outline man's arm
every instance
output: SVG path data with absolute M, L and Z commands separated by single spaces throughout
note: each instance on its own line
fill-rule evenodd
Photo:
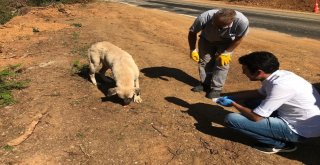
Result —
M 253 112 L 253 110 L 249 108 L 242 106 L 236 102 L 228 98 L 228 96 L 226 96 L 218 98 L 216 102 L 221 105 L 229 107 L 232 106 L 236 108 L 242 115 L 253 121 L 259 121 L 264 118 L 263 117 Z
M 253 121 L 258 121 L 264 118 L 260 116 L 255 113 L 250 109 L 242 106 L 234 101 L 233 101 L 231 105 L 237 109 L 240 113 L 249 119 Z
M 189 31 L 188 38 L 189 47 L 191 51 L 195 50 L 196 48 L 197 37 L 197 33 Z
M 221 66 L 223 66 L 228 65 L 231 61 L 231 55 L 234 49 L 240 44 L 243 39 L 243 37 L 238 37 L 240 38 L 236 38 L 224 52 L 217 52 L 216 56 L 217 55 L 220 55 L 217 58 L 217 60 Z
M 233 52 L 234 49 L 240 44 L 244 37 L 240 37 L 238 38 L 237 38 L 233 41 L 232 42 L 228 48 L 225 50 L 228 52 Z

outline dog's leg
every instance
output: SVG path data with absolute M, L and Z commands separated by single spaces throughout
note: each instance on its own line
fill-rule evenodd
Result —
M 96 68 L 94 64 L 90 62 L 89 66 L 90 70 L 90 71 L 89 75 L 92 83 L 96 86 L 97 86 L 97 83 L 95 77 Z
M 133 101 L 137 103 L 141 103 L 142 101 L 141 97 L 140 96 L 140 90 L 139 83 L 139 79 L 137 78 L 134 83 L 135 87 L 135 94 L 133 98 Z
M 103 64 L 101 69 L 99 70 L 99 74 L 102 79 L 106 82 L 111 83 L 112 81 L 108 79 L 105 75 L 106 71 L 111 67 L 107 66 L 109 65 Z

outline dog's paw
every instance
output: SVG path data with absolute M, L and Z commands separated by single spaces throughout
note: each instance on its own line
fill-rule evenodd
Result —
M 141 97 L 140 96 L 136 96 L 135 94 L 133 101 L 136 103 L 141 103 L 142 101 Z

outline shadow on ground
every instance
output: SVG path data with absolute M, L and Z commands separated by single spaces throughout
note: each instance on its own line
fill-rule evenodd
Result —
M 167 97 L 165 98 L 168 102 L 187 108 L 187 110 L 182 112 L 188 114 L 194 118 L 198 123 L 195 123 L 196 129 L 206 134 L 220 138 L 240 143 L 251 146 L 255 143 L 251 139 L 244 135 L 231 129 L 219 126 L 217 128 L 215 124 L 224 125 L 224 119 L 226 115 L 232 112 L 226 110 L 220 106 L 202 103 L 190 104 L 187 102 L 176 97 Z M 316 165 L 320 164 L 320 158 L 318 154 L 320 153 L 320 138 L 315 138 L 307 141 L 303 143 L 298 143 L 298 148 L 295 152 L 287 153 L 279 153 L 277 154 L 289 159 L 296 160 L 304 164 L 309 165 Z M 249 92 L 250 91 L 242 91 L 238 92 L 226 93 L 226 95 L 231 95 L 233 94 Z
M 193 86 L 198 85 L 199 81 L 193 77 L 181 70 L 176 68 L 173 68 L 161 66 L 159 67 L 155 67 L 145 68 L 141 70 L 142 74 L 143 72 L 145 76 L 152 78 L 158 78 L 165 81 L 169 81 L 167 77 L 175 78 L 177 80 L 189 85 L 189 86 Z
M 224 117 L 231 112 L 224 109 L 220 106 L 216 105 L 201 103 L 190 104 L 187 102 L 178 98 L 174 97 L 167 97 L 165 98 L 168 102 L 184 107 L 188 109 L 184 111 L 182 111 L 182 113 L 186 113 L 194 118 L 197 122 L 198 123 L 194 123 L 196 129 L 206 134 L 211 135 L 216 137 L 233 141 L 249 145 L 250 140 L 246 137 L 241 134 L 238 133 L 233 130 L 223 127 L 224 123 Z
M 110 102 L 118 104 L 123 105 L 124 103 L 122 99 L 117 96 L 119 95 L 108 96 L 108 89 L 115 87 L 116 87 L 116 82 L 110 77 L 106 77 L 109 81 L 107 82 L 103 81 L 103 79 L 99 76 L 96 75 L 96 79 L 98 84 L 98 89 L 106 96 L 101 98 L 102 102 Z
M 116 85 L 115 80 L 114 82 L 113 78 L 106 76 L 106 77 L 108 81 L 109 82 L 105 82 L 97 73 L 95 76 L 98 86 L 97 84 L 97 88 L 106 96 L 101 98 L 102 102 L 112 102 L 114 103 L 123 105 L 123 100 L 116 95 L 110 96 L 109 97 L 107 96 L 108 92 L 108 89 L 111 88 L 115 87 Z M 81 78 L 88 80 L 91 84 L 91 82 L 89 78 L 89 68 L 87 67 L 82 67 L 77 74 L 78 76 L 83 77 Z

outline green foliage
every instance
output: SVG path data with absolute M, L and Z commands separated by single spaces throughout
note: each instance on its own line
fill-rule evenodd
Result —
M 73 62 L 72 69 L 72 73 L 74 74 L 83 75 L 87 75 L 88 73 L 89 68 L 88 64 L 81 64 L 80 61 L 77 60 Z
M 71 39 L 75 41 L 76 43 L 77 41 L 80 37 L 80 34 L 76 32 L 73 32 L 71 35 Z
M 9 5 L 9 2 L 11 1 L 7 0 L 0 0 L 0 24 L 3 24 L 9 21 L 14 15 L 11 11 L 12 10 Z
M 95 1 L 93 0 L 60 0 L 60 2 L 67 4 L 81 3 L 87 3 Z
M 80 28 L 81 26 L 82 28 L 82 24 L 80 23 L 73 23 L 72 26 Z
M 76 137 L 80 139 L 81 139 L 85 138 L 84 134 L 80 132 L 78 132 L 77 134 L 76 132 Z
M 33 32 L 35 33 L 40 32 L 39 28 L 33 27 Z
M 55 3 L 73 4 L 76 3 L 86 3 L 94 1 L 92 0 L 28 0 L 28 2 L 30 5 L 37 6 L 45 6 Z
M 11 151 L 15 148 L 13 146 L 7 145 L 2 147 L 3 149 L 3 150 L 7 151 Z
M 4 24 L 17 15 L 16 13 L 17 9 L 21 8 L 21 6 L 17 6 L 17 0 L 0 0 L 0 24 Z M 19 3 L 19 4 L 23 4 L 23 6 L 46 6 L 57 3 L 71 4 L 78 3 L 86 3 L 94 1 L 95 0 L 20 0 Z
M 20 69 L 20 65 L 13 65 L 11 66 L 10 66 L 1 71 L 0 72 L 0 107 L 1 107 L 12 104 L 15 102 L 11 94 L 11 91 L 15 89 L 22 89 L 27 87 L 27 81 L 15 81 L 16 76 L 23 71 Z
M 14 17 L 13 13 L 12 15 L 10 11 L 8 11 L 0 9 L 0 24 L 4 24 L 10 20 L 10 19 Z

